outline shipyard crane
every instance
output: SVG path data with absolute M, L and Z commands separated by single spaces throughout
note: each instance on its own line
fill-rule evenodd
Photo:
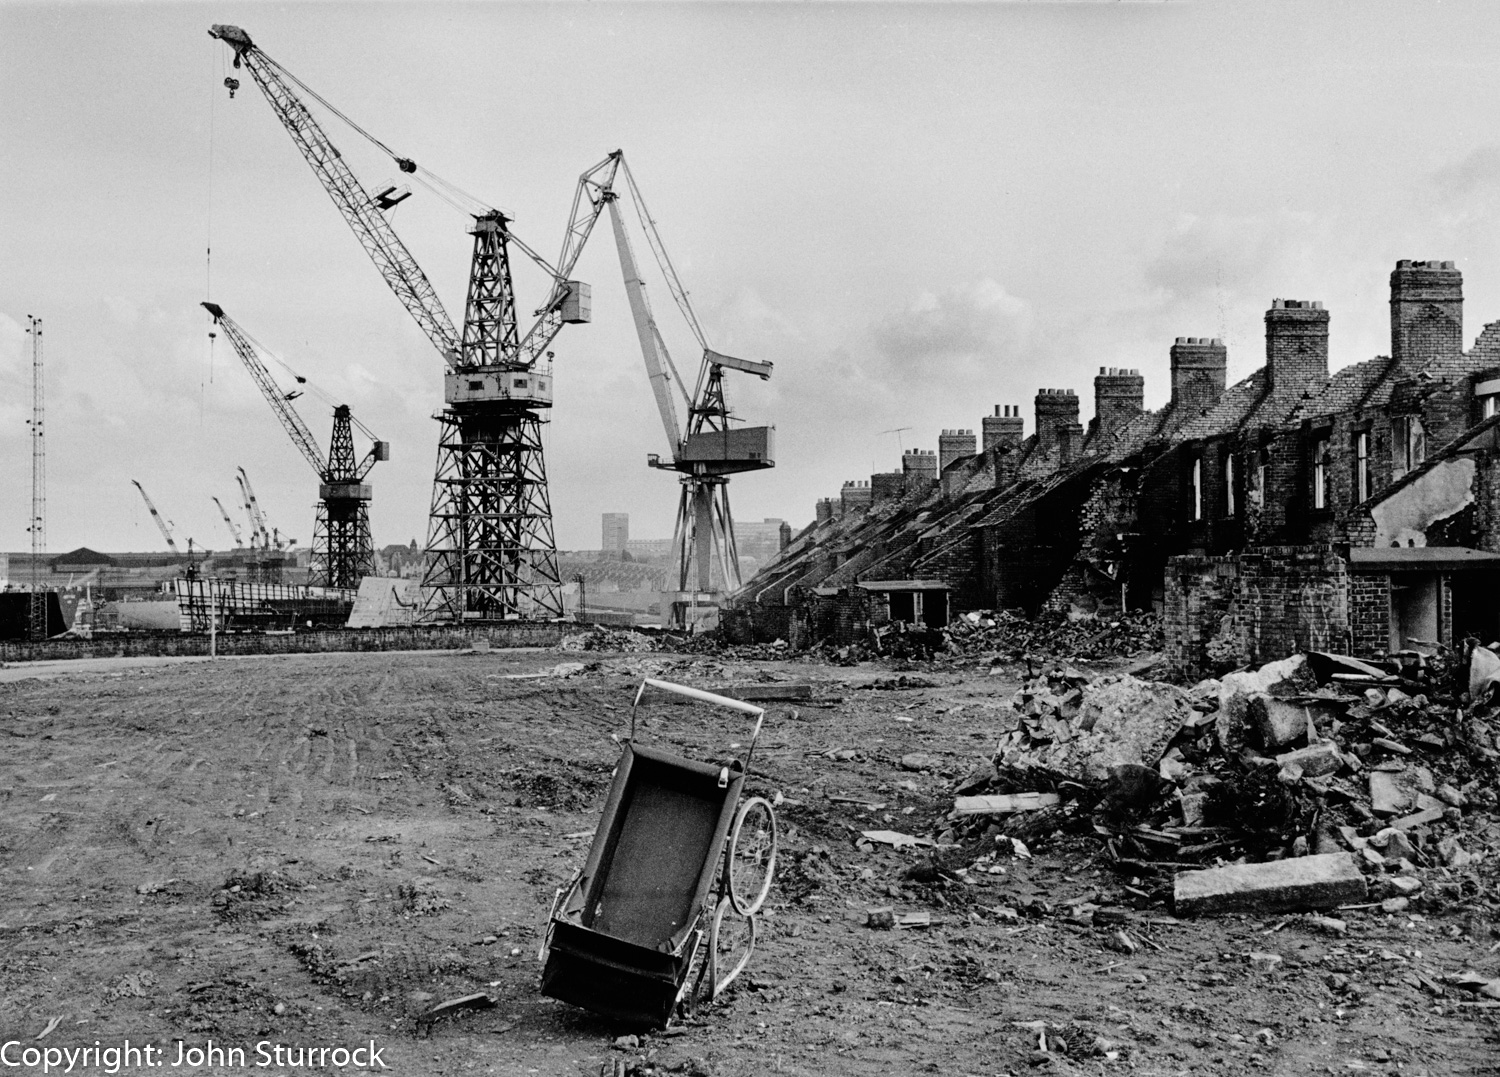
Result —
M 242 507 L 246 513 L 250 526 L 250 548 L 255 550 L 259 541 L 259 548 L 269 548 L 269 535 L 265 532 L 257 504 L 253 501 L 253 495 L 248 488 L 243 468 L 239 468 L 235 479 L 240 491 Z
M 175 554 L 180 554 L 172 532 L 170 523 L 159 513 L 152 500 L 139 482 L 135 480 L 131 480 L 139 492 L 147 507 L 152 518 L 160 530 L 170 549 Z
M 230 532 L 237 549 L 243 549 L 245 545 L 241 532 L 221 503 L 215 495 L 211 498 L 218 509 L 226 526 Z
M 613 183 L 617 159 L 613 154 L 581 175 L 559 259 L 551 265 L 513 234 L 508 215 L 478 202 L 369 134 L 263 52 L 242 28 L 215 24 L 208 33 L 233 49 L 235 68 L 246 68 L 379 272 L 437 350 L 446 366 L 438 452 L 429 522 L 422 620 L 461 621 L 561 617 L 563 608 L 540 427 L 554 393 L 549 346 L 563 324 L 590 321 L 590 287 L 569 278 Z M 372 196 L 356 177 L 296 91 L 294 85 L 391 158 L 399 169 L 447 200 L 463 199 L 472 221 L 473 248 L 462 332 L 456 328 L 425 275 L 382 212 L 406 195 L 389 186 Z M 510 261 L 511 244 L 531 258 L 551 278 L 550 290 L 524 337 L 519 331 Z
M 689 397 L 655 321 L 614 190 L 607 197 L 625 287 L 648 375 L 671 450 L 670 460 L 648 455 L 648 466 L 680 473 L 681 492 L 673 539 L 677 589 L 664 596 L 671 627 L 690 627 L 700 611 L 717 610 L 726 594 L 740 587 L 738 556 L 728 495 L 731 474 L 774 467 L 774 426 L 730 428 L 731 415 L 724 397 L 723 378 L 726 369 L 770 379 L 773 363 L 732 358 L 711 349 L 623 155 L 615 154 L 643 230 L 672 295 L 703 351 L 694 391 Z M 673 386 L 688 408 L 685 428 L 678 415 Z M 713 589 L 713 566 L 717 565 L 723 592 Z
M 355 420 L 347 404 L 334 406 L 331 444 L 326 458 L 321 456 L 310 430 L 291 404 L 298 392 L 283 392 L 262 361 L 255 342 L 218 304 L 204 301 L 203 306 L 211 314 L 301 454 L 319 477 L 319 500 L 313 540 L 311 584 L 342 589 L 357 589 L 360 579 L 374 573 L 374 552 L 368 513 L 373 488 L 364 480 L 375 463 L 389 459 L 388 443 L 371 437 L 373 445 L 362 459 L 356 459 L 352 430 L 355 424 L 368 436 L 370 432 Z

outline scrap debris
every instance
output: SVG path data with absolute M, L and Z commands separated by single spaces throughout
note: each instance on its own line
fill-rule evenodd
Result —
M 1500 829 L 1493 817 L 1500 709 L 1488 702 L 1500 680 L 1500 657 L 1476 647 L 1467 670 L 1440 660 L 1369 663 L 1337 655 L 1296 656 L 1185 689 L 1126 676 L 1094 676 L 1064 665 L 1027 680 L 1015 695 L 991 758 L 964 778 L 937 843 L 948 864 L 973 863 L 1016 838 L 1035 846 L 1063 835 L 1094 835 L 1117 870 L 1133 878 L 1136 892 L 1172 900 L 1179 914 L 1331 908 L 1372 898 L 1387 912 L 1487 902 L 1476 872 L 1495 869 Z

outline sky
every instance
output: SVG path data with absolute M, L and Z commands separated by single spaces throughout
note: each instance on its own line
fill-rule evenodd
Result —
M 31 352 L 26 316 L 44 320 L 48 549 L 165 549 L 131 481 L 140 480 L 183 540 L 214 549 L 231 543 L 211 496 L 233 508 L 241 465 L 280 532 L 310 542 L 317 480 L 198 303 L 211 298 L 280 359 L 271 369 L 289 387 L 292 370 L 318 388 L 295 402 L 321 445 L 337 399 L 392 450 L 371 473 L 376 544 L 424 542 L 442 399 L 442 361 L 376 272 L 252 81 L 206 31 L 214 22 L 242 25 L 264 51 L 381 141 L 514 218 L 514 233 L 549 259 L 557 257 L 579 174 L 622 147 L 713 349 L 776 364 L 769 382 L 729 374 L 730 407 L 748 423 L 776 425 L 777 468 L 734 479 L 735 517 L 806 523 L 843 481 L 898 468 L 901 448 L 935 449 L 942 428 L 977 428 L 997 404 L 1019 404 L 1029 430 L 1038 388 L 1075 389 L 1087 422 L 1099 366 L 1140 367 L 1152 408 L 1167 400 L 1169 348 L 1175 336 L 1224 336 L 1233 380 L 1264 362 L 1263 315 L 1274 297 L 1322 301 L 1330 310 L 1332 368 L 1389 352 L 1388 276 L 1397 259 L 1453 259 L 1466 277 L 1468 341 L 1500 316 L 1500 118 L 1495 88 L 1500 12 L 1491 2 L 837 3 L 30 4 L 0 0 L 0 549 L 29 549 Z M 559 548 L 598 549 L 601 512 L 629 511 L 632 538 L 670 535 L 677 485 L 644 457 L 669 451 L 640 358 L 608 222 L 600 222 L 574 273 L 592 285 L 594 321 L 559 333 L 546 459 Z M 390 220 L 459 321 L 472 243 L 467 218 L 420 187 Z M 346 126 L 319 114 L 356 174 L 374 190 L 400 173 Z M 677 366 L 695 370 L 699 350 L 652 272 L 647 287 Z M 547 281 L 515 255 L 523 331 Z

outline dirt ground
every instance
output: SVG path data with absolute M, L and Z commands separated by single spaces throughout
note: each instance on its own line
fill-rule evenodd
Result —
M 643 654 L 492 653 L 337 654 L 172 663 L 102 662 L 4 670 L 0 683 L 0 1039 L 38 1048 L 151 1043 L 173 1060 L 177 1043 L 243 1048 L 249 1072 L 312 1073 L 315 1069 L 256 1065 L 255 1045 L 378 1047 L 389 1073 L 599 1074 L 622 1061 L 630 1072 L 730 1075 L 966 1074 L 1500 1074 L 1500 1012 L 1422 985 L 1468 969 L 1500 977 L 1500 951 L 1489 925 L 1458 917 L 1346 912 L 1347 936 L 1321 935 L 1302 918 L 1178 920 L 1155 898 L 1163 882 L 1117 876 L 1090 838 L 1072 839 L 963 882 L 908 880 L 921 850 L 855 847 L 862 829 L 934 834 L 952 803 L 953 782 L 990 748 L 1016 679 L 924 672 L 932 687 L 876 689 L 891 669 Z M 693 1022 L 616 1044 L 628 1032 L 539 995 L 536 953 L 553 891 L 583 862 L 642 673 L 709 688 L 755 680 L 812 681 L 829 703 L 772 708 L 750 790 L 782 799 L 782 864 L 747 976 Z M 643 709 L 641 739 L 713 761 L 746 736 L 741 716 L 666 701 Z M 1070 920 L 1065 906 L 1082 898 L 1119 909 L 1144 947 L 1130 955 L 1109 948 L 1110 930 Z M 497 1005 L 420 1028 L 417 1016 L 437 1002 L 483 990 Z M 867 909 L 931 913 L 931 927 L 878 932 L 865 926 Z M 599 667 L 567 678 L 509 678 L 582 659 Z M 901 769 L 902 755 L 933 755 L 926 770 Z

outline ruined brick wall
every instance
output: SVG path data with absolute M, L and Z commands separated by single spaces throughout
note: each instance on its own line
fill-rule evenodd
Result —
M 951 612 L 955 614 L 980 609 L 992 609 L 995 605 L 993 597 L 984 587 L 981 568 L 982 540 L 978 532 L 964 531 L 944 536 L 931 550 L 915 560 L 912 567 L 913 578 L 942 580 L 951 588 L 949 598 Z
M 1500 455 L 1489 451 L 1482 451 L 1476 455 L 1476 469 L 1474 482 L 1477 540 L 1475 544 L 1478 548 L 1493 552 L 1500 552 Z
M 1261 664 L 1305 650 L 1332 650 L 1348 654 L 1352 644 L 1350 578 L 1346 558 L 1333 546 L 1265 547 L 1226 556 L 1173 558 L 1167 567 L 1164 618 L 1167 663 L 1173 676 L 1195 678 L 1237 664 Z
M 1388 648 L 1391 599 L 1390 576 L 1382 574 L 1358 574 L 1350 576 L 1350 622 L 1353 654 L 1368 658 L 1383 655 Z
M 1181 679 L 1196 679 L 1219 666 L 1219 662 L 1210 660 L 1207 651 L 1209 641 L 1219 633 L 1222 622 L 1229 614 L 1236 577 L 1236 567 L 1231 557 L 1181 556 L 1172 558 L 1166 567 L 1162 621 L 1165 639 L 1164 656 L 1169 676 Z

